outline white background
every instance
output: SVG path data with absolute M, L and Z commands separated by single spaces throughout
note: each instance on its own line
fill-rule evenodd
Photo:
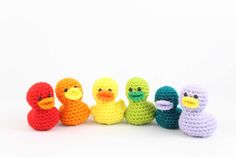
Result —
M 0 157 L 17 156 L 31 157 L 44 156 L 75 156 L 79 157 L 88 156 L 143 156 L 147 157 L 154 156 L 176 157 L 181 156 L 215 156 L 235 157 L 236 133 L 235 103 L 236 95 L 236 62 L 236 0 L 230 0 L 92 0 L 75 1 L 47 0 L 35 1 L 31 0 L 0 0 L 0 70 L 1 74 L 0 85 Z M 65 127 L 59 124 L 53 130 L 46 132 L 38 132 L 33 130 L 28 126 L 26 117 L 31 108 L 25 100 L 27 90 L 34 82 L 45 81 L 55 87 L 57 81 L 65 77 L 74 77 L 82 83 L 84 90 L 84 101 L 91 106 L 94 102 L 91 89 L 94 81 L 103 76 L 109 76 L 117 80 L 120 86 L 119 97 L 126 100 L 124 87 L 126 82 L 130 77 L 137 76 L 143 77 L 149 82 L 151 90 L 149 100 L 153 101 L 156 89 L 164 85 L 170 85 L 180 91 L 183 86 L 190 83 L 196 83 L 201 85 L 209 91 L 209 103 L 206 111 L 210 112 L 218 118 L 218 128 L 214 135 L 209 138 L 203 139 L 188 137 L 178 130 L 168 130 L 160 128 L 154 121 L 152 125 L 136 127 L 125 123 L 111 126 L 98 125 L 90 119 L 87 123 L 74 127 Z M 56 107 L 60 106 L 58 101 Z

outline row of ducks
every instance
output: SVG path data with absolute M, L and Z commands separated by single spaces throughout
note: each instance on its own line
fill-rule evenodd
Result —
M 55 101 L 53 88 L 47 82 L 40 82 L 31 86 L 27 93 L 27 101 L 32 108 L 32 109 L 28 114 L 28 122 L 30 126 L 36 130 L 48 130 L 52 128 L 57 124 L 59 120 L 66 126 L 73 126 L 78 125 L 86 121 L 91 114 L 97 123 L 109 125 L 119 123 L 125 118 L 129 124 L 138 125 L 142 125 L 151 123 L 155 119 L 160 126 L 169 129 L 176 129 L 180 128 L 185 134 L 196 137 L 207 137 L 211 135 L 216 128 L 216 121 L 213 116 L 203 111 L 207 104 L 207 92 L 199 86 L 195 85 L 188 85 L 182 89 L 179 95 L 174 88 L 167 86 L 162 87 L 157 90 L 155 96 L 155 103 L 147 101 L 149 93 L 149 87 L 147 81 L 138 77 L 129 79 L 126 85 L 126 95 L 129 101 L 127 108 L 123 100 L 115 101 L 118 94 L 118 85 L 116 81 L 110 78 L 101 78 L 94 83 L 92 91 L 96 102 L 96 104 L 90 108 L 82 101 L 83 93 L 81 84 L 76 80 L 72 78 L 67 78 L 63 79 L 57 83 L 55 90 L 57 98 L 62 104 L 58 111 L 55 105 Z M 181 107 L 178 107 L 179 102 Z

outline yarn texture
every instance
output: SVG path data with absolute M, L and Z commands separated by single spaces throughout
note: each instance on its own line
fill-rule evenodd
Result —
M 178 122 L 180 114 L 181 114 L 181 109 L 177 107 L 178 105 L 178 94 L 175 89 L 169 86 L 165 86 L 158 89 L 155 95 L 155 102 L 157 107 L 156 116 L 156 120 L 159 125 L 164 128 L 171 129 L 175 129 L 179 128 Z
M 181 90 L 180 96 L 180 100 L 183 111 L 181 114 L 179 121 L 179 126 L 182 131 L 186 134 L 190 136 L 197 137 L 207 137 L 213 134 L 214 131 L 216 130 L 217 124 L 215 117 L 203 111 L 207 104 L 208 96 L 207 98 L 207 93 L 204 89 L 197 85 L 189 85 L 185 87 Z
M 81 84 L 76 80 L 72 78 L 65 78 L 58 82 L 56 86 L 56 93 L 57 97 L 62 104 L 62 105 L 59 110 L 60 114 L 60 119 L 63 124 L 67 126 L 73 126 L 78 125 L 83 123 L 88 119 L 90 112 L 88 105 L 86 103 L 82 102 L 83 93 Z
M 95 105 L 91 107 L 91 114 L 96 122 L 102 124 L 107 124 L 107 125 L 119 123 L 123 120 L 126 107 L 124 101 L 120 100 L 116 102 L 115 100 L 118 94 L 118 85 L 116 81 L 110 78 L 105 77 L 95 81 L 95 82 L 93 86 L 93 95 L 96 102 L 96 104 Z
M 129 124 L 138 125 L 142 125 L 151 123 L 155 117 L 156 108 L 155 107 L 153 103 L 147 101 L 147 98 L 149 94 L 149 87 L 147 82 L 143 79 L 138 77 L 134 77 L 129 80 L 128 81 L 126 85 L 126 95 L 129 101 L 129 104 L 127 108 L 125 113 L 125 117 L 127 121 Z
M 28 103 L 32 108 L 33 109 L 29 112 L 27 117 L 29 125 L 34 129 L 36 130 L 43 131 L 49 130 L 55 126 L 58 123 L 59 119 L 59 114 L 58 110 L 54 107 L 55 103 L 53 88 L 47 83 L 45 82 L 40 82 L 31 86 L 27 93 L 27 97 L 26 98 Z

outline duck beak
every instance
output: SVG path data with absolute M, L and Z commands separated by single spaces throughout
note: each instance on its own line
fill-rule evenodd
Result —
M 130 99 L 134 102 L 138 102 L 143 100 L 144 98 L 144 94 L 141 90 L 141 92 L 129 92 L 128 97 Z
M 198 100 L 191 97 L 184 97 L 183 96 L 182 101 L 183 106 L 184 106 L 188 108 L 193 109 L 197 108 L 199 105 L 199 101 Z
M 55 103 L 55 99 L 52 97 L 48 98 L 46 98 L 42 100 L 37 103 L 38 105 L 41 109 L 46 110 L 53 108 Z
M 106 91 L 102 91 L 97 93 L 97 97 L 103 101 L 112 101 L 114 98 L 114 94 L 112 92 Z
M 156 105 L 159 110 L 163 110 L 164 111 L 169 110 L 173 108 L 173 103 L 165 100 L 159 100 L 155 102 Z
M 80 100 L 78 99 L 82 98 L 82 91 L 78 88 L 72 87 L 65 93 L 65 97 L 70 100 Z

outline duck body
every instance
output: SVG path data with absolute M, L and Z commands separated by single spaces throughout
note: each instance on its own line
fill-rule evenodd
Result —
M 97 104 L 91 108 L 91 113 L 94 118 L 95 121 L 101 124 L 109 124 L 107 125 L 119 123 L 123 120 L 124 116 L 125 108 L 124 102 L 121 100 L 117 102 L 112 102 L 100 104 Z
M 55 105 L 54 92 L 52 86 L 45 82 L 38 82 L 31 86 L 27 93 L 27 97 L 26 98 L 28 103 L 32 108 L 32 110 L 28 113 L 27 117 L 28 123 L 33 129 L 41 131 L 46 131 L 51 129 L 58 123 L 59 119 L 59 113 L 56 107 L 54 107 Z
M 182 110 L 179 108 L 178 107 L 178 94 L 174 88 L 169 86 L 163 86 L 156 91 L 155 98 L 155 103 L 157 107 L 156 116 L 156 122 L 162 127 L 168 129 L 175 129 L 179 128 L 178 121 Z
M 58 111 L 54 106 L 54 108 L 47 110 L 43 110 L 37 109 L 39 110 L 33 109 L 29 112 L 27 117 L 29 125 L 36 130 L 44 131 L 48 130 L 52 128 L 58 123 L 59 119 L 59 115 Z
M 152 102 L 144 101 L 142 102 L 134 103 L 130 103 L 127 108 L 125 113 L 125 117 L 128 123 L 134 125 L 143 125 L 151 123 L 155 117 L 155 113 L 156 109 Z
M 76 80 L 72 78 L 64 78 L 57 83 L 56 90 L 56 94 L 59 100 L 62 104 L 59 110 L 60 114 L 60 119 L 63 125 L 69 126 L 73 126 L 78 125 L 83 123 L 88 119 L 90 112 L 88 105 L 82 101 L 83 93 L 82 87 L 80 83 Z
M 59 111 L 60 115 L 60 119 L 63 124 L 68 126 L 72 126 L 81 124 L 85 122 L 88 118 L 89 114 L 90 113 L 89 108 L 86 104 L 81 101 L 66 101 L 68 102 L 64 102 L 64 104 L 60 107 Z
M 212 135 L 216 128 L 217 124 L 216 119 L 212 115 L 205 112 L 201 113 L 185 112 L 183 112 L 180 117 L 179 122 L 180 129 L 186 134 L 190 136 L 197 137 L 207 137 L 211 135 Z
M 207 104 L 208 98 L 206 90 L 201 87 L 197 85 L 192 84 L 187 86 L 183 88 L 180 94 L 180 100 L 183 111 L 180 116 L 179 123 L 180 130 L 186 134 L 190 136 L 197 137 L 202 137 L 202 138 L 210 136 L 213 134 L 217 127 L 217 122 L 214 116 L 208 113 L 204 112 L 204 108 L 205 108 Z
M 181 109 L 179 108 L 174 108 L 176 109 L 165 111 L 157 109 L 156 114 L 156 120 L 159 125 L 164 128 L 171 129 L 177 129 L 179 128 L 178 121 L 181 113 Z
M 104 77 L 97 80 L 96 80 L 93 86 L 93 95 L 96 102 L 96 105 L 92 106 L 91 109 L 91 114 L 93 118 L 97 123 L 109 125 L 119 123 L 124 119 L 124 113 L 126 108 L 125 104 L 123 100 L 120 100 L 116 102 L 115 100 L 118 94 L 118 83 L 114 80 L 108 77 Z
M 139 77 L 135 77 L 128 80 L 126 86 L 126 95 L 129 101 L 129 104 L 126 111 L 125 112 L 125 117 L 128 123 L 134 125 L 143 125 L 151 123 L 155 118 L 155 115 L 156 109 L 153 103 L 152 103 L 146 100 L 149 94 L 149 86 L 147 82 L 147 81 L 142 78 Z

